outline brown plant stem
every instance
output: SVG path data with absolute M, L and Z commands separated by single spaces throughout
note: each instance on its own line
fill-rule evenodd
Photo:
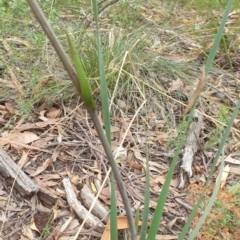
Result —
M 121 195 L 124 205 L 127 215 L 129 227 L 131 235 L 131 239 L 135 240 L 136 238 L 136 233 L 135 226 L 132 213 L 127 194 L 125 187 L 123 183 L 122 178 L 116 163 L 113 156 L 109 143 L 104 133 L 96 112 L 95 108 L 94 110 L 88 110 L 89 114 L 90 115 L 95 127 L 102 144 L 105 152 L 109 161 L 109 163 L 111 167 Z
M 104 133 L 101 125 L 98 119 L 95 109 L 88 110 L 90 115 L 95 126 L 107 156 L 118 186 L 124 205 L 126 212 L 129 224 L 130 231 L 132 240 L 136 240 L 136 234 L 134 222 L 130 205 L 124 184 L 123 183 L 121 176 L 116 163 L 112 154 L 112 152 L 106 137 Z M 26 0 L 28 3 L 32 11 L 41 25 L 44 31 L 48 37 L 51 43 L 59 57 L 80 95 L 80 90 L 79 81 L 76 74 L 74 69 L 71 64 L 62 46 L 58 40 L 53 30 L 47 20 L 42 10 L 36 1 L 37 0 Z

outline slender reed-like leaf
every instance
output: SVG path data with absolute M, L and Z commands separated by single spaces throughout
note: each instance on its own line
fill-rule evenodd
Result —
M 145 240 L 147 235 L 148 221 L 149 208 L 150 196 L 150 178 L 149 161 L 149 149 L 147 145 L 146 154 L 146 180 L 145 187 L 144 204 L 143 217 L 141 229 L 140 234 L 140 240 Z
M 191 110 L 186 123 L 183 130 L 184 134 L 182 134 L 180 142 L 178 146 L 171 164 L 163 186 L 162 189 L 156 208 L 154 212 L 153 218 L 151 224 L 148 235 L 147 240 L 151 240 L 155 239 L 157 233 L 159 228 L 159 224 L 160 224 L 164 208 L 165 203 L 168 195 L 168 192 L 173 174 L 179 155 L 180 151 L 184 145 L 186 136 L 187 130 L 192 120 L 193 115 L 196 102 L 195 102 L 194 106 Z
M 99 32 L 98 13 L 98 7 L 97 0 L 92 0 L 94 15 L 94 17 L 96 25 L 96 33 L 98 52 L 99 65 L 100 79 L 100 91 L 102 104 L 103 112 L 103 116 L 106 134 L 109 142 L 111 145 L 111 140 L 110 121 L 109 103 L 108 100 L 108 92 L 105 75 L 104 64 L 103 56 L 102 51 L 101 41 L 101 37 Z
M 212 207 L 214 203 L 217 196 L 218 190 L 219 190 L 222 177 L 223 170 L 224 168 L 224 148 L 222 151 L 222 156 L 220 168 L 219 174 L 217 180 L 216 185 L 214 189 L 213 193 L 205 210 L 204 211 L 203 215 L 201 217 L 198 221 L 197 225 L 192 232 L 188 239 L 189 240 L 193 240 L 197 235 L 207 216 L 211 210 Z
M 135 223 L 136 234 L 138 232 L 138 228 L 139 218 L 140 209 L 139 208 L 136 210 L 135 219 L 134 217 Z
M 81 97 L 87 108 L 88 109 L 95 109 L 95 105 L 91 92 L 87 78 L 81 62 L 77 54 L 74 46 L 71 40 L 69 35 L 67 34 L 68 43 L 70 48 L 71 55 L 73 59 L 75 69 L 78 77 L 78 81 L 77 85 L 78 89 L 76 89 L 80 92 L 81 96 Z
M 96 31 L 98 51 L 99 66 L 100 78 L 100 89 L 101 99 L 103 111 L 103 115 L 105 130 L 110 145 L 111 143 L 110 120 L 109 104 L 108 99 L 108 93 L 105 74 L 104 65 L 101 42 L 101 37 L 99 32 L 98 13 L 98 7 L 97 0 L 92 0 L 94 16 L 95 21 L 96 25 Z M 131 235 L 131 239 L 136 240 L 136 234 L 133 216 L 131 210 L 129 201 L 127 197 L 126 191 L 117 167 L 116 162 L 114 165 L 115 170 L 114 175 L 119 186 L 121 186 L 120 190 L 125 208 L 128 220 Z M 113 177 L 111 179 L 111 212 L 110 225 L 111 239 L 117 239 L 117 223 L 116 216 L 117 218 L 116 200 Z
M 98 20 L 98 7 L 97 0 L 92 0 L 94 17 L 96 25 L 96 36 L 98 52 L 99 71 L 100 75 L 100 90 L 101 100 L 103 112 L 103 118 L 106 134 L 108 140 L 110 145 L 111 145 L 111 141 L 110 120 L 110 115 L 109 108 L 108 95 L 104 66 L 104 61 L 102 53 L 101 39 L 99 31 Z M 116 198 L 114 182 L 114 177 L 112 173 L 111 174 L 111 196 L 110 200 L 111 204 L 110 215 L 110 231 L 111 239 L 118 239 L 117 218 L 117 211 Z
M 234 112 L 230 121 L 227 127 L 223 136 L 216 155 L 211 168 L 205 187 L 192 211 L 185 225 L 180 234 L 178 239 L 180 240 L 184 239 L 190 226 L 203 198 L 206 187 L 211 177 L 216 165 L 218 159 L 220 155 L 226 141 L 231 129 L 234 120 L 236 116 L 237 112 L 239 108 L 238 104 L 235 108 Z M 216 35 L 214 43 L 206 63 L 206 75 L 209 73 L 212 63 L 217 51 L 221 37 L 223 33 L 224 27 L 233 2 L 232 0 L 229 0 L 222 19 L 220 26 Z
M 220 42 L 222 37 L 225 25 L 230 11 L 232 6 L 233 0 L 229 0 L 227 6 L 226 6 L 224 14 L 222 18 L 221 23 L 219 27 L 215 38 L 214 43 L 210 51 L 208 58 L 206 62 L 206 76 L 209 73 L 212 63 L 214 59 Z
M 115 191 L 114 179 L 114 175 L 115 174 L 111 173 L 111 194 L 110 201 L 111 205 L 110 212 L 110 231 L 111 239 L 118 239 L 117 219 L 117 203 Z

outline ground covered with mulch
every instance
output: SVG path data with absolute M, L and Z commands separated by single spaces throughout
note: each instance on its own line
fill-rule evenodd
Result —
M 23 1 L 5 8 L 4 26 L 0 41 L 1 54 L 0 101 L 0 160 L 4 162 L 12 160 L 19 170 L 11 175 L 5 172 L 11 168 L 7 168 L 0 162 L 0 177 L 1 239 L 14 239 L 29 240 L 35 239 L 58 240 L 71 239 L 77 232 L 84 219 L 75 211 L 68 198 L 66 179 L 70 180 L 73 192 L 80 204 L 88 209 L 93 202 L 88 202 L 82 194 L 85 188 L 94 196 L 99 192 L 98 202 L 106 214 L 100 215 L 97 210 L 93 213 L 99 225 L 84 225 L 77 239 L 108 239 L 103 233 L 109 216 L 110 204 L 110 186 L 108 161 L 91 120 L 61 64 L 34 17 Z M 144 203 L 145 175 L 146 161 L 148 156 L 150 171 L 150 221 L 168 170 L 181 136 L 184 122 L 183 112 L 189 100 L 191 93 L 201 76 L 201 70 L 213 41 L 216 30 L 211 28 L 208 16 L 182 6 L 171 4 L 172 8 L 155 0 L 140 4 L 138 2 L 116 3 L 101 8 L 100 22 L 111 110 L 111 146 L 128 193 L 133 213 L 139 209 L 141 215 Z M 209 75 L 196 110 L 203 118 L 201 129 L 198 139 L 198 149 L 194 156 L 192 167 L 192 176 L 188 177 L 181 168 L 184 148 L 179 156 L 172 181 L 157 239 L 176 239 L 203 189 L 223 132 L 239 97 L 239 46 L 239 37 L 233 30 L 240 20 L 237 11 L 230 13 L 226 32 L 227 40 L 219 51 Z M 240 193 L 239 181 L 240 169 L 239 136 L 240 115 L 237 116 L 225 147 L 225 173 L 217 200 L 205 223 L 201 229 L 197 239 L 240 239 L 239 225 L 240 207 L 239 203 Z M 99 81 L 97 57 L 94 34 L 94 26 L 89 3 L 82 0 L 84 10 L 79 11 L 79 5 L 71 5 L 60 1 L 49 7 L 46 3 L 42 6 L 63 45 L 67 49 L 65 33 L 66 29 L 71 33 L 77 45 L 97 103 L 99 120 L 103 122 L 99 93 Z M 191 230 L 196 225 L 213 191 L 218 174 L 218 165 L 215 170 L 201 206 L 192 224 Z M 17 184 L 20 173 L 26 176 L 35 188 L 29 192 Z M 118 190 L 116 190 L 118 211 L 118 216 L 125 216 L 125 210 Z M 126 229 L 119 232 L 120 239 L 127 239 Z M 222 12 L 216 10 L 212 13 L 220 20 Z M 20 18 L 28 12 L 28 18 Z M 184 180 L 179 188 L 182 175 Z

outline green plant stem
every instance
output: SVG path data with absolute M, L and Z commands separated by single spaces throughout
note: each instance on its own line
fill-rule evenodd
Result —
M 109 161 L 109 163 L 111 167 L 119 189 L 124 205 L 126 212 L 128 220 L 129 227 L 131 234 L 131 238 L 132 240 L 136 240 L 136 233 L 133 216 L 128 198 L 125 187 L 122 180 L 121 176 L 116 163 L 113 156 L 109 143 L 103 131 L 103 129 L 98 119 L 98 118 L 97 114 L 95 110 L 88 110 L 90 116 L 94 123 L 95 127 L 104 149 Z

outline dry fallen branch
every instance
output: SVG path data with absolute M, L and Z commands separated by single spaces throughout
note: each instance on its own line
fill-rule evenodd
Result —
M 181 167 L 188 175 L 190 178 L 192 175 L 192 166 L 193 158 L 198 149 L 199 145 L 198 140 L 201 129 L 203 125 L 203 119 L 202 115 L 197 112 L 195 112 L 193 117 L 194 121 L 191 124 L 188 130 L 186 143 L 182 160 L 182 164 Z M 180 181 L 179 188 L 180 188 L 184 187 L 185 183 L 184 176 L 183 177 L 184 173 L 182 170 L 180 176 Z
M 68 178 L 64 178 L 66 179 L 63 179 L 63 183 L 66 193 L 67 200 L 69 205 L 75 212 L 81 220 L 84 220 L 87 216 L 88 215 L 88 219 L 87 217 L 85 224 L 86 222 L 87 227 L 92 228 L 90 227 L 96 226 L 96 228 L 95 229 L 100 232 L 104 231 L 103 230 L 104 225 L 103 224 L 98 218 L 91 214 L 88 214 L 88 211 L 77 199 L 71 184 L 70 180 Z
M 30 195 L 30 194 L 38 192 L 39 190 L 38 186 L 28 177 L 12 159 L 0 146 L 0 173 L 5 177 L 10 179 L 13 183 L 15 179 L 15 183 L 14 187 L 22 194 Z
M 89 209 L 90 208 L 92 203 L 93 203 L 95 197 L 96 197 L 92 192 L 87 186 L 88 185 L 84 185 L 84 186 L 81 191 L 81 196 L 84 206 L 85 206 Z M 106 216 L 108 215 L 108 211 L 106 209 L 101 203 L 101 202 L 97 200 L 93 208 L 92 213 L 96 216 L 101 219 L 105 219 L 103 221 L 105 224 L 107 221 Z
M 190 126 L 187 133 L 187 139 L 186 143 L 182 160 L 182 164 L 181 167 L 188 175 L 190 178 L 192 175 L 192 163 L 194 155 L 197 152 L 198 148 L 198 139 L 203 123 L 203 118 L 201 114 L 198 113 L 200 112 L 195 111 L 193 117 L 193 121 Z M 204 67 L 203 65 L 202 71 L 202 75 L 198 82 L 197 86 L 196 86 L 195 90 L 190 93 L 191 96 L 188 104 L 183 113 L 185 115 L 188 113 L 193 106 L 198 97 L 205 85 L 206 76 Z M 180 182 L 178 187 L 180 188 L 184 187 L 185 183 L 184 171 L 181 171 L 180 176 Z

